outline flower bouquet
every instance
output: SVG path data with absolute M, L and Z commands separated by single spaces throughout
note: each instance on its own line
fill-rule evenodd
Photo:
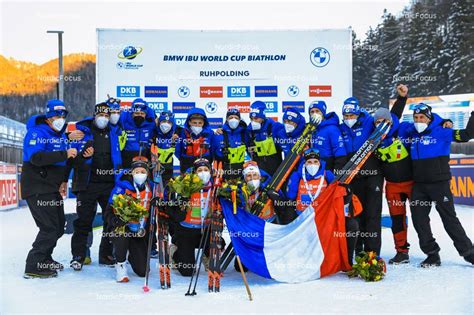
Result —
M 139 200 L 131 196 L 124 194 L 118 194 L 113 197 L 113 202 L 112 206 L 114 210 L 117 217 L 124 222 L 126 222 L 132 232 L 138 232 L 139 229 L 144 221 L 149 215 L 148 209 L 143 206 Z M 120 227 L 116 228 L 116 232 L 121 233 L 125 233 L 125 225 Z
M 197 174 L 190 173 L 183 176 L 181 175 L 175 178 L 170 179 L 168 185 L 170 192 L 179 194 L 181 197 L 188 198 L 194 193 L 198 192 L 202 189 L 203 185 L 202 181 Z
M 368 282 L 372 282 L 379 281 L 383 278 L 386 272 L 386 265 L 384 260 L 380 257 L 376 256 L 375 252 L 362 252 L 357 256 L 355 257 L 356 263 L 352 266 L 352 270 L 351 270 L 346 274 L 350 277 L 358 277 L 363 279 Z

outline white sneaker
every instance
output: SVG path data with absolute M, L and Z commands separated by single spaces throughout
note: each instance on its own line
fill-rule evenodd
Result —
M 126 262 L 118 263 L 118 261 L 115 265 L 116 275 L 116 281 L 119 282 L 128 282 L 129 280 L 126 266 Z

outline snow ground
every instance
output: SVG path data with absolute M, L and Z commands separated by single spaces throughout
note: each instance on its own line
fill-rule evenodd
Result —
M 23 279 L 24 262 L 37 231 L 37 229 L 27 207 L 17 210 L 0 213 L 0 314 L 25 313 L 163 313 L 171 314 L 182 313 L 330 313 L 334 312 L 355 313 L 461 313 L 474 314 L 474 267 L 459 257 L 447 234 L 444 230 L 438 214 L 434 208 L 431 215 L 433 231 L 441 247 L 442 267 L 435 269 L 423 269 L 416 266 L 425 257 L 419 248 L 415 233 L 410 222 L 409 229 L 409 241 L 411 245 L 411 264 L 402 266 L 388 266 L 387 276 L 382 282 L 366 283 L 359 279 L 349 279 L 343 272 L 318 280 L 300 284 L 284 284 L 262 278 L 251 273 L 246 274 L 255 301 L 249 302 L 240 274 L 230 268 L 222 280 L 220 293 L 207 293 L 207 276 L 202 269 L 196 297 L 184 297 L 190 279 L 179 276 L 176 270 L 172 274 L 172 288 L 166 291 L 159 289 L 159 279 L 155 268 L 151 276 L 151 291 L 147 293 L 142 292 L 143 279 L 135 276 L 129 267 L 130 283 L 119 284 L 114 281 L 114 268 L 98 267 L 98 241 L 93 244 L 93 263 L 78 273 L 67 267 L 70 257 L 70 235 L 65 235 L 59 240 L 53 257 L 67 266 L 56 279 Z M 466 206 L 457 206 L 457 213 L 470 237 L 474 240 L 474 209 Z M 382 255 L 387 261 L 394 253 L 391 230 L 384 228 Z M 66 202 L 67 212 L 72 212 L 73 203 Z M 101 230 L 95 230 L 95 240 L 99 238 Z

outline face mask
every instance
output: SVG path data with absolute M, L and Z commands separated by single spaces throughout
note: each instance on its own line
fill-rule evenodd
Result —
M 211 177 L 210 172 L 207 171 L 203 171 L 198 173 L 198 176 L 202 181 L 205 185 L 206 184 L 208 183 Z
M 63 128 L 65 124 L 65 120 L 64 118 L 61 118 L 54 120 L 52 123 L 53 128 L 57 131 L 61 131 Z
M 344 122 L 349 128 L 353 128 L 352 127 L 357 121 L 357 119 L 345 119 Z
M 118 113 L 114 113 L 110 115 L 110 123 L 114 125 L 118 123 L 120 116 L 120 114 Z
M 134 117 L 133 118 L 133 119 L 137 127 L 141 126 L 141 124 L 145 121 L 145 117 L 140 116 L 136 116 Z
M 316 165 L 312 164 L 310 165 L 306 165 L 306 169 L 311 176 L 313 176 L 317 173 L 319 169 L 319 165 Z
M 228 123 L 230 128 L 232 129 L 236 129 L 238 126 L 240 122 L 238 119 L 233 118 L 229 120 Z
M 285 129 L 286 133 L 290 133 L 295 130 L 295 126 L 294 126 L 290 124 L 284 124 Z
M 172 126 L 168 123 L 161 123 L 160 126 L 160 130 L 165 134 L 167 133 L 171 130 Z
M 261 123 L 253 121 L 251 121 L 251 125 L 253 130 L 260 130 L 261 128 Z
M 100 129 L 104 129 L 107 125 L 109 121 L 109 119 L 105 117 L 101 116 L 99 116 L 95 118 L 95 122 L 96 126 Z
M 147 174 L 144 174 L 140 173 L 138 174 L 134 174 L 133 177 L 134 182 L 139 186 L 145 183 L 145 182 L 147 178 Z
M 415 128 L 419 134 L 420 133 L 421 133 L 427 129 L 428 125 L 429 124 L 423 123 L 414 123 Z
M 313 123 L 318 123 L 322 121 L 323 117 L 321 114 L 317 113 L 313 114 L 311 116 L 311 121 L 315 122 Z
M 252 190 L 253 191 L 257 190 L 259 188 L 260 184 L 260 180 L 258 179 L 253 179 L 255 180 L 250 180 L 248 184 Z
M 195 135 L 199 135 L 202 131 L 203 128 L 201 127 L 195 126 L 191 126 L 191 129 Z

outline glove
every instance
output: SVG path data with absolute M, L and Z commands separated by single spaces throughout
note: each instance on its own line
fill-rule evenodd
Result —
M 269 199 L 271 199 L 273 201 L 278 201 L 282 199 L 282 198 L 278 192 L 272 189 L 268 189 L 267 188 L 266 193 Z
M 124 148 L 127 140 L 127 133 L 124 131 L 122 131 L 122 134 L 117 138 L 119 138 L 119 142 L 120 150 L 121 152 Z
M 127 224 L 127 222 L 122 221 L 119 217 L 115 216 L 111 219 L 110 226 L 113 229 L 123 226 Z

